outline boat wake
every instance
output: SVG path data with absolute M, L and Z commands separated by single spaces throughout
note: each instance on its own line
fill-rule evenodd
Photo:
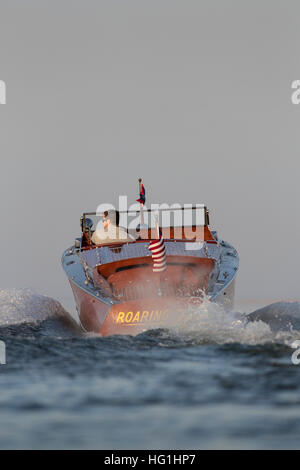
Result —
M 10 289 L 0 289 L 0 327 L 8 326 L 26 323 L 37 324 L 54 317 L 66 317 L 67 313 L 60 303 L 58 301 L 46 296 L 38 294 L 30 289 L 22 289 L 12 288 Z
M 300 302 L 278 302 L 271 304 L 247 314 L 242 312 L 234 311 L 229 311 L 221 305 L 209 302 L 208 298 L 203 300 L 205 301 L 199 306 L 195 307 L 188 307 L 181 323 L 175 328 L 171 326 L 169 329 L 171 333 L 182 336 L 194 342 L 201 343 L 216 343 L 220 344 L 235 343 L 254 345 L 261 345 L 269 343 L 276 343 L 290 345 L 293 340 L 300 339 Z
M 289 345 L 295 340 L 300 338 L 300 302 L 277 302 L 254 311 L 248 314 L 236 311 L 229 311 L 222 306 L 210 302 L 206 297 L 200 306 L 188 306 L 182 319 L 176 326 L 166 323 L 160 333 L 156 325 L 149 325 L 149 331 L 139 335 L 139 340 L 144 336 L 149 334 L 161 338 L 179 339 L 187 344 L 221 344 L 236 343 L 254 345 L 261 345 L 269 343 L 276 343 Z M 46 324 L 49 335 L 70 327 L 69 315 L 60 303 L 56 300 L 46 296 L 38 294 L 29 289 L 0 289 L 0 328 L 19 326 Z M 83 337 L 90 338 L 100 337 L 100 335 L 87 333 Z

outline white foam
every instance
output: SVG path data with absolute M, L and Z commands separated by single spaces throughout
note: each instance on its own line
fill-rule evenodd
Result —
M 295 339 L 300 339 L 300 332 L 291 330 L 275 332 L 271 329 L 270 325 L 260 320 L 249 322 L 244 313 L 232 311 L 229 311 L 222 306 L 211 302 L 205 298 L 201 305 L 188 307 L 182 320 L 176 327 L 170 325 L 170 331 L 178 335 L 183 335 L 183 336 L 200 343 L 216 343 L 220 344 L 233 343 L 247 344 L 254 345 L 270 343 L 280 343 L 289 345 Z M 295 308 L 291 304 L 291 309 Z
M 38 323 L 45 320 L 50 317 L 64 315 L 67 313 L 59 302 L 47 296 L 40 295 L 29 289 L 20 289 L 12 288 L 10 289 L 0 289 L 0 326 L 11 325 L 22 323 Z
M 211 302 L 204 296 L 203 304 L 195 306 L 188 306 L 182 319 L 176 326 L 167 323 L 164 325 L 171 333 L 199 343 L 215 343 L 219 344 L 234 343 L 260 345 L 271 343 L 279 343 L 289 345 L 295 340 L 300 338 L 300 332 L 292 329 L 289 331 L 281 330 L 274 332 L 269 324 L 263 321 L 248 321 L 245 314 L 237 311 L 229 311 L 222 306 Z M 36 293 L 30 289 L 12 289 L 0 289 L 0 326 L 12 325 L 23 323 L 39 323 L 51 317 L 60 316 L 69 316 L 58 300 Z M 291 302 L 282 302 L 269 305 L 263 308 L 270 312 L 270 318 L 275 318 L 281 314 L 300 314 L 299 303 Z M 90 332 L 89 337 L 99 336 Z M 152 326 L 157 329 L 157 324 Z

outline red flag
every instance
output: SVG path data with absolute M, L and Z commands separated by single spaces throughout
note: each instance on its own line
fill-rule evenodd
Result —
M 152 253 L 153 267 L 153 272 L 163 272 L 166 268 L 166 253 L 164 241 L 163 237 L 161 232 L 159 230 L 159 238 L 160 239 L 151 241 L 148 248 Z

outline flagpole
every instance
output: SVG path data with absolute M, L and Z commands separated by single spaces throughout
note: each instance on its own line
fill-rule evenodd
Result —
M 141 226 L 144 226 L 144 215 L 143 208 L 143 204 L 140 203 L 140 222 Z
M 140 204 L 140 226 L 143 227 L 144 225 L 144 218 L 143 207 L 145 203 L 145 189 L 142 182 L 142 178 L 138 178 L 139 188 L 139 196 L 141 196 L 137 200 Z

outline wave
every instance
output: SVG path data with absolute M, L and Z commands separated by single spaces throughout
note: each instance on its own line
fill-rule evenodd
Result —
M 24 288 L 24 289 L 11 288 L 9 289 L 0 289 L 0 326 L 8 326 L 25 323 L 40 323 L 52 317 L 63 317 L 68 314 L 58 301 L 46 296 L 35 293 L 33 290 Z
M 248 313 L 247 319 L 251 321 L 261 320 L 271 325 L 273 330 L 300 330 L 300 301 L 278 301 L 280 302 L 275 302 L 264 307 L 260 308 L 249 314 Z
M 300 339 L 300 302 L 281 301 L 263 307 L 248 314 L 236 311 L 228 311 L 224 306 L 212 303 L 205 296 L 202 304 L 197 306 L 188 306 L 180 322 L 175 326 L 167 323 L 162 326 L 167 329 L 166 336 L 180 338 L 190 344 L 211 344 L 215 343 L 219 344 L 236 343 L 254 345 L 260 345 L 268 343 L 277 343 L 289 345 L 296 339 Z M 9 289 L 0 289 L 0 327 L 11 326 L 21 324 L 38 324 L 50 319 L 58 319 L 69 320 L 70 316 L 58 300 L 36 293 L 30 289 L 22 289 L 13 288 Z M 87 333 L 84 337 L 89 338 L 100 335 Z M 157 325 L 149 325 L 149 329 L 157 329 Z
M 206 297 L 200 306 L 194 307 L 188 307 L 182 320 L 176 327 L 166 325 L 173 334 L 179 335 L 198 343 L 216 343 L 220 344 L 235 343 L 254 345 L 261 345 L 269 343 L 278 343 L 288 345 L 293 341 L 300 338 L 300 302 L 278 302 L 268 305 L 249 314 L 236 311 L 228 311 L 224 306 L 210 302 Z

